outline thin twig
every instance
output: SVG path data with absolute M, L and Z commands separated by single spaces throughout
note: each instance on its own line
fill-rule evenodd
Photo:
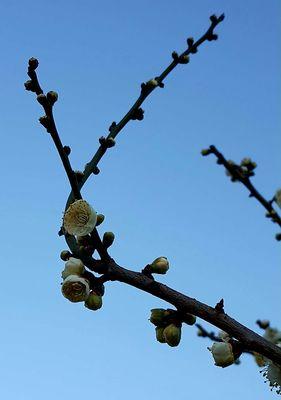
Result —
M 215 146 L 211 145 L 208 149 L 202 151 L 202 154 L 205 155 L 214 154 L 217 158 L 217 163 L 224 166 L 231 176 L 237 181 L 241 182 L 250 192 L 249 197 L 255 198 L 267 211 L 266 216 L 270 218 L 273 222 L 278 224 L 281 228 L 281 218 L 272 205 L 272 200 L 268 201 L 264 198 L 254 186 L 251 181 L 250 178 L 241 172 L 240 166 L 226 160 L 222 153 L 218 151 L 218 150 Z

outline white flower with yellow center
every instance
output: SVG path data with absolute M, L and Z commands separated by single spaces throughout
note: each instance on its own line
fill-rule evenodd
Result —
M 85 301 L 88 297 L 90 293 L 90 289 L 88 280 L 85 279 L 76 275 L 69 275 L 64 281 L 61 288 L 63 296 L 67 298 L 69 301 L 74 302 L 80 302 Z
M 92 232 L 96 224 L 97 220 L 97 215 L 93 208 L 84 200 L 82 199 L 76 201 L 71 204 L 65 213 L 63 219 L 63 227 L 69 234 L 77 236 L 84 236 Z

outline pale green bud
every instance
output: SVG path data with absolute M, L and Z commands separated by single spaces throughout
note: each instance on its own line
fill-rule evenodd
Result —
M 89 296 L 86 300 L 85 303 L 85 307 L 89 308 L 88 309 L 96 311 L 102 307 L 102 298 L 99 294 L 98 296 L 93 290 L 92 292 L 90 292 Z
M 170 324 L 164 329 L 163 334 L 163 335 L 168 345 L 172 347 L 176 347 L 180 343 L 181 335 L 181 327 L 177 326 L 174 324 Z
M 232 346 L 230 343 L 226 342 L 214 342 L 211 348 L 208 348 L 211 352 L 215 362 L 215 365 L 218 366 L 223 367 L 223 368 L 228 366 L 234 363 L 234 355 L 232 350 Z
M 166 310 L 164 309 L 152 309 L 151 311 L 150 322 L 156 326 L 160 326 L 164 324 L 164 319 L 166 315 Z
M 150 266 L 151 268 L 151 272 L 153 273 L 162 274 L 166 274 L 169 268 L 169 263 L 166 257 L 159 257 L 155 259 Z
M 165 328 L 163 327 L 156 327 L 155 330 L 156 334 L 156 338 L 158 342 L 162 343 L 166 343 L 165 337 L 164 337 L 163 333 Z

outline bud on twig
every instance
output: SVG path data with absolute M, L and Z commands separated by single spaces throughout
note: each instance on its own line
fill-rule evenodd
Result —
M 103 241 L 102 239 L 103 245 L 107 248 L 108 248 L 113 244 L 115 237 L 114 233 L 112 232 L 105 232 L 103 236 Z
M 101 308 L 102 306 L 102 297 L 93 291 L 91 291 L 88 297 L 85 302 L 85 307 L 86 307 L 91 310 L 95 311 Z
M 164 274 L 168 271 L 169 267 L 169 263 L 166 257 L 159 257 L 155 259 L 150 266 L 150 269 L 151 273 Z
M 181 327 L 177 326 L 174 324 L 170 324 L 164 329 L 163 334 L 164 338 L 169 346 L 174 347 L 178 346 L 179 342 L 180 344 L 181 334 Z
M 53 105 L 58 99 L 58 93 L 54 91 L 49 91 L 47 94 L 47 98 L 50 104 Z

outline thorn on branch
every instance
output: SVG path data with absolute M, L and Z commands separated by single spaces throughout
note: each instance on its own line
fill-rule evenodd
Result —
M 224 300 L 222 299 L 216 304 L 215 309 L 216 311 L 220 313 L 225 313 L 224 310 Z

